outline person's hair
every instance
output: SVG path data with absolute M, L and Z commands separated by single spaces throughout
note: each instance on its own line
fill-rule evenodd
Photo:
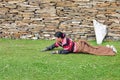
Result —
M 65 36 L 65 34 L 59 31 L 57 32 L 56 32 L 54 36 L 58 38 L 64 38 Z

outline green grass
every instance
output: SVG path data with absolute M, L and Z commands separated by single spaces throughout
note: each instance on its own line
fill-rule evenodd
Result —
M 118 52 L 116 56 L 99 56 L 83 54 L 76 54 L 60 55 L 54 54 L 56 55 L 50 54 L 49 55 L 50 51 L 44 52 L 40 52 L 41 49 L 53 43 L 55 41 L 43 40 L 16 40 L 4 39 L 0 39 L 0 80 L 119 80 L 120 78 L 120 41 L 112 42 L 105 42 L 101 45 L 112 44 L 117 47 Z M 95 41 L 91 41 L 89 42 L 93 45 L 96 45 Z

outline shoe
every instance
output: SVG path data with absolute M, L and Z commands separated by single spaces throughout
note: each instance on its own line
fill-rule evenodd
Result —
M 110 46 L 115 53 L 117 53 L 117 49 L 112 45 Z
M 110 45 L 106 45 L 106 47 L 111 48 Z

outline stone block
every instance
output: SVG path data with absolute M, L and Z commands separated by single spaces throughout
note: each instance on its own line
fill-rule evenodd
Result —
M 38 10 L 36 10 L 35 13 L 38 13 L 43 14 L 41 13 L 45 14 L 43 13 L 49 13 L 51 15 L 55 15 L 56 12 L 55 7 L 48 7 Z
M 116 9 L 116 13 L 119 13 L 120 15 L 120 9 Z
M 78 5 L 73 3 L 73 2 L 68 1 L 64 1 L 62 2 L 58 2 L 56 6 L 59 7 L 77 7 Z
M 8 12 L 9 10 L 9 8 L 3 8 L 5 7 L 1 8 L 0 9 L 0 14 L 4 14 Z
M 18 25 L 16 26 L 22 26 L 20 27 L 24 26 L 28 26 L 30 24 L 20 21 L 16 21 L 14 22 Z
M 17 5 L 9 4 L 5 4 L 5 7 L 8 8 L 13 9 L 17 8 Z
M 83 2 L 87 2 L 91 0 L 72 0 L 78 2 L 78 1 Z
M 109 21 L 111 21 L 115 23 L 120 24 L 120 23 L 119 19 L 115 19 L 117 18 L 113 19 L 109 19 Z
M 3 3 L 0 3 L 0 4 L 1 9 L 4 5 Z
M 24 2 L 27 0 L 5 0 L 3 1 L 8 1 L 9 4 L 14 4 Z
M 32 20 L 28 19 L 22 19 L 21 21 L 24 23 L 28 23 L 28 24 L 32 23 Z M 18 22 L 20 21 L 16 21 L 14 22 Z
M 2 0 L 6 2 L 10 2 L 19 1 L 19 2 L 23 1 L 23 2 L 27 0 Z
M 119 5 L 115 2 L 112 2 L 110 5 L 110 7 L 117 7 Z
M 16 9 L 10 9 L 10 13 L 17 14 L 18 14 L 19 11 Z
M 112 14 L 111 16 L 120 18 L 120 14 L 118 13 L 114 13 L 116 14 Z
M 106 2 L 104 3 L 103 1 L 102 3 L 98 3 L 97 6 L 100 7 L 109 7 L 110 6 L 110 2 Z
M 41 0 L 42 3 L 46 3 L 55 2 L 60 2 L 62 0 Z

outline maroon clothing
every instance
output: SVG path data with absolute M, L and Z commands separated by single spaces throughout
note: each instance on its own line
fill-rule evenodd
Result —
M 56 42 L 52 45 L 48 47 L 47 46 L 47 50 L 51 50 L 57 47 L 59 47 L 59 46 L 63 48 L 63 50 L 59 50 L 58 53 L 61 54 L 65 54 L 70 53 L 74 51 L 74 42 L 72 40 L 68 38 L 65 38 L 61 41 L 63 42 L 57 43 L 59 42 Z
M 62 46 L 64 50 L 59 50 L 58 53 L 61 54 L 65 54 L 74 52 L 75 53 L 81 52 L 86 53 L 98 55 L 115 55 L 115 52 L 110 48 L 109 48 L 102 46 L 98 46 L 96 47 L 92 46 L 85 41 L 81 40 L 77 41 L 79 42 L 74 42 L 69 38 L 64 38 L 61 43 L 59 43 L 57 42 L 47 48 L 49 50 L 53 49 L 53 48 L 61 46 L 61 48 Z
M 67 38 L 64 38 L 61 43 L 57 43 L 56 41 L 55 45 L 54 43 L 55 47 L 59 47 L 59 46 L 63 47 L 64 50 L 73 51 L 74 47 L 74 43 L 71 39 Z

